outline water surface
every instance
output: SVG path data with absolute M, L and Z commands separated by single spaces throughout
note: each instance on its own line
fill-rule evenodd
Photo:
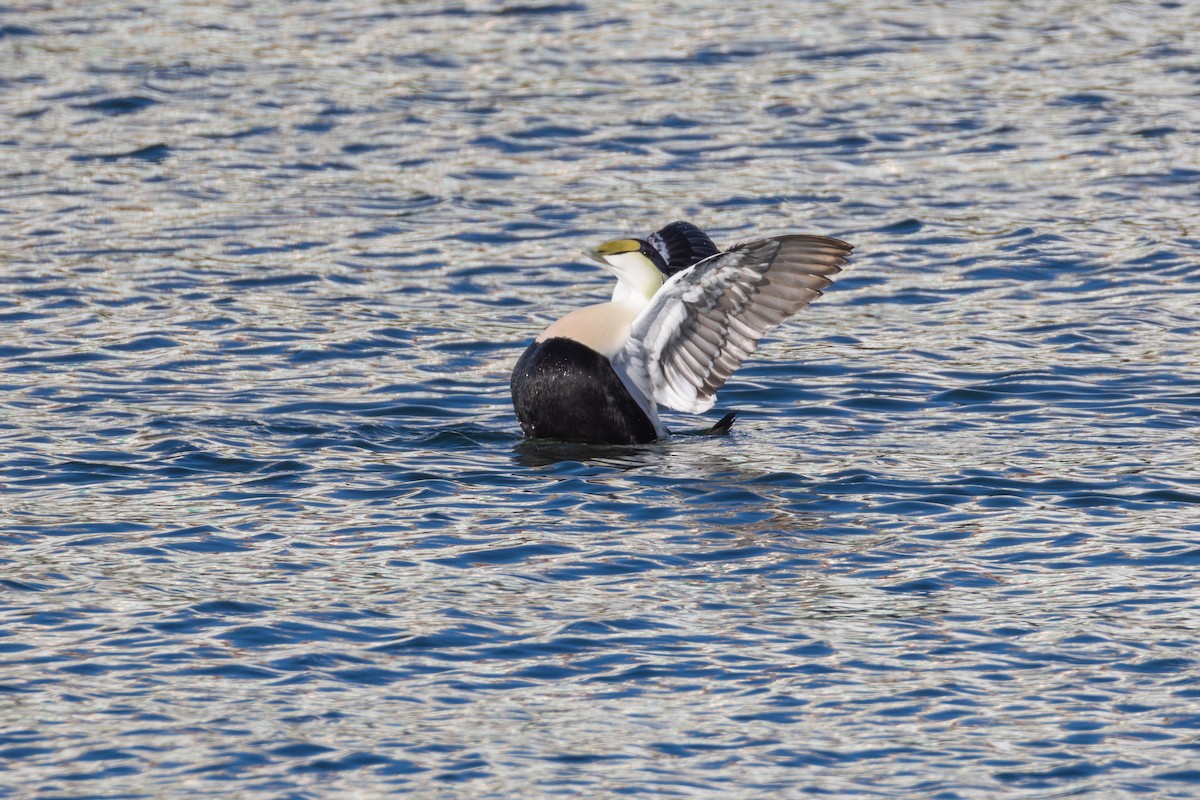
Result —
M 1197 12 L 1190 3 L 679 4 L 203 3 L 176 2 L 16 5 L 0 17 L 0 322 L 0 506 L 3 510 L 0 742 L 4 797 L 177 798 L 679 796 L 1194 797 L 1200 715 L 1198 270 L 1200 193 Z M 721 244 L 791 230 L 839 236 L 857 245 L 857 260 L 828 295 L 775 335 L 723 391 L 710 418 L 668 417 L 685 435 L 738 408 L 731 437 L 680 436 L 645 448 L 593 448 L 522 442 L 508 399 L 508 371 L 527 341 L 561 313 L 606 296 L 610 282 L 578 251 L 681 218 L 697 222 Z

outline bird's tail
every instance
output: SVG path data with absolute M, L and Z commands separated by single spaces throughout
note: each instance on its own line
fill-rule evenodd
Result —
M 732 411 L 723 416 L 718 422 L 702 434 L 706 436 L 719 436 L 728 434 L 737 416 L 738 411 Z

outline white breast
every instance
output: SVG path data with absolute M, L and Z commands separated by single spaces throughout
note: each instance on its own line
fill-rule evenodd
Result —
M 550 326 L 538 337 L 538 341 L 556 337 L 565 337 L 583 344 L 600 353 L 611 360 L 624 345 L 629 335 L 633 322 L 645 304 L 626 300 L 596 304 L 571 312 Z

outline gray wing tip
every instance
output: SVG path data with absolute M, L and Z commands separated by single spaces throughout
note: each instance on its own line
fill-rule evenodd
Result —
M 727 252 L 743 250 L 776 243 L 780 246 L 787 244 L 796 244 L 818 250 L 824 248 L 831 249 L 843 254 L 847 259 L 854 249 L 854 245 L 836 238 L 811 234 L 786 234 L 734 244 Z
M 854 245 L 839 239 L 825 236 L 805 234 L 790 234 L 770 238 L 782 244 L 796 242 L 843 251 L 848 255 L 854 250 Z
M 784 268 L 788 270 L 798 270 L 804 273 L 825 276 L 832 283 L 832 276 L 840 273 L 849 262 L 854 246 L 839 239 L 821 236 L 799 234 L 776 237 L 772 240 L 779 242 L 779 248 L 772 265 L 788 264 Z

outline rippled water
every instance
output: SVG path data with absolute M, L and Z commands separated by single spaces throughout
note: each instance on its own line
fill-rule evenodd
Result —
M 3 506 L 0 797 L 522 797 L 577 796 L 1188 797 L 1200 779 L 1200 445 L 1200 232 L 1200 13 L 1194 3 L 752 4 L 173 3 L 44 3 L 0 8 L 0 321 L 0 502 Z M 610 280 L 577 252 L 679 218 L 700 223 L 720 243 L 793 230 L 837 236 L 857 244 L 857 261 L 827 296 L 778 333 L 727 387 L 709 418 L 670 417 L 675 430 L 698 430 L 728 408 L 742 411 L 733 435 L 613 449 L 522 443 L 508 400 L 507 371 L 527 341 L 554 317 L 607 294 Z

